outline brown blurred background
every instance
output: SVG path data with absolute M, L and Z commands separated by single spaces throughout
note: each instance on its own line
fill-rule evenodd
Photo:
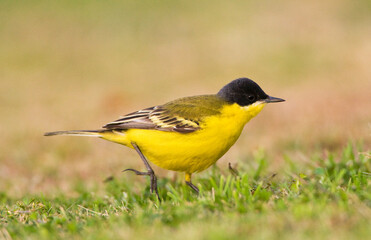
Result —
M 83 180 L 86 187 L 98 184 L 108 175 L 121 176 L 120 170 L 130 167 L 141 168 L 141 163 L 133 150 L 97 139 L 65 137 L 47 138 L 42 136 L 45 131 L 73 129 L 96 129 L 121 115 L 142 108 L 164 103 L 177 97 L 217 92 L 223 85 L 238 77 L 249 77 L 258 82 L 268 94 L 287 99 L 285 103 L 266 106 L 262 113 L 248 124 L 236 145 L 217 164 L 225 169 L 227 162 L 237 163 L 252 160 L 252 154 L 262 147 L 268 153 L 271 170 L 277 170 L 284 166 L 284 155 L 291 156 L 294 161 L 308 161 L 313 154 L 339 150 L 349 142 L 363 144 L 364 149 L 370 149 L 371 143 L 371 3 L 367 0 L 352 1 L 338 0 L 301 2 L 297 1 L 105 1 L 70 1 L 56 2 L 31 0 L 19 2 L 4 0 L 0 4 L 0 147 L 0 190 L 16 196 L 28 193 L 73 193 L 73 186 Z M 173 176 L 168 171 L 161 171 L 162 176 Z

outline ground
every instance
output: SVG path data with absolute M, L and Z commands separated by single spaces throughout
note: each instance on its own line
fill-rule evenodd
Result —
M 18 238 L 53 239 L 57 238 L 92 239 L 133 238 L 170 239 L 244 239 L 249 238 L 256 239 L 277 238 L 292 239 L 366 239 L 371 233 L 369 226 L 371 222 L 370 153 L 356 151 L 350 145 L 344 149 L 342 156 L 336 156 L 329 153 L 326 157 L 314 157 L 311 163 L 300 166 L 287 159 L 289 168 L 279 173 L 266 173 L 267 159 L 263 152 L 257 153 L 254 160 L 259 163 L 257 167 L 249 166 L 240 169 L 238 174 L 215 168 L 197 184 L 201 190 L 199 197 L 180 181 L 172 182 L 167 179 L 161 179 L 159 183 L 161 202 L 153 194 L 149 194 L 149 188 L 130 183 L 126 178 L 106 180 L 104 190 L 98 191 L 99 186 L 89 191 L 82 185 L 76 187 L 77 197 L 67 197 L 62 193 L 53 197 L 42 195 L 29 195 L 16 200 L 3 193 L 0 198 L 2 207 L 0 214 L 3 226 L 1 233 L 4 239 Z

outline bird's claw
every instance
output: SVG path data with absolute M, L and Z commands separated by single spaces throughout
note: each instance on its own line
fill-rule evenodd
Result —
M 161 202 L 161 199 L 160 199 L 157 187 L 157 178 L 154 172 L 153 171 L 143 172 L 133 169 L 126 169 L 121 172 L 131 171 L 133 172 L 137 175 L 142 176 L 150 176 L 150 191 L 151 193 L 155 192 L 159 201 Z
M 141 172 L 137 170 L 133 169 L 126 169 L 121 172 L 131 171 L 135 173 L 137 175 L 150 175 L 150 173 L 148 172 Z

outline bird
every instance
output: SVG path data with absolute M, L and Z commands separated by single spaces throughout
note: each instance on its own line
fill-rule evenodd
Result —
M 150 162 L 164 169 L 185 173 L 185 183 L 198 194 L 200 189 L 191 182 L 192 174 L 205 170 L 215 163 L 232 147 L 239 137 L 246 123 L 254 117 L 269 103 L 284 102 L 284 99 L 267 95 L 257 83 L 246 77 L 236 79 L 227 84 L 216 94 L 200 95 L 180 98 L 164 104 L 142 109 L 125 115 L 114 121 L 108 123 L 98 130 L 79 130 L 48 132 L 44 136 L 67 135 L 97 137 L 132 148 L 137 152 L 144 164 L 146 171 L 139 171 L 131 168 L 123 170 L 133 172 L 137 175 L 150 177 L 150 193 L 155 193 L 161 202 L 157 186 L 157 178 L 151 166 Z

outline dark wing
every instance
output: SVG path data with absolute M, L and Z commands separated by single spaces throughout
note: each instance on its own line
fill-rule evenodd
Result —
M 103 128 L 115 130 L 134 129 L 153 129 L 163 131 L 171 131 L 183 133 L 188 133 L 193 132 L 199 129 L 199 123 L 193 120 L 189 120 L 182 117 L 173 115 L 166 109 L 162 106 L 156 106 L 154 107 L 148 108 L 135 112 L 128 114 L 117 120 L 106 124 Z
M 170 131 L 184 133 L 189 133 L 200 129 L 200 124 L 204 118 L 214 115 L 219 114 L 221 109 L 226 102 L 216 95 L 204 95 L 202 96 L 195 96 L 178 99 L 163 105 L 144 109 L 139 111 L 128 114 L 117 120 L 107 124 L 103 128 L 115 130 L 134 129 L 153 129 L 163 131 Z

